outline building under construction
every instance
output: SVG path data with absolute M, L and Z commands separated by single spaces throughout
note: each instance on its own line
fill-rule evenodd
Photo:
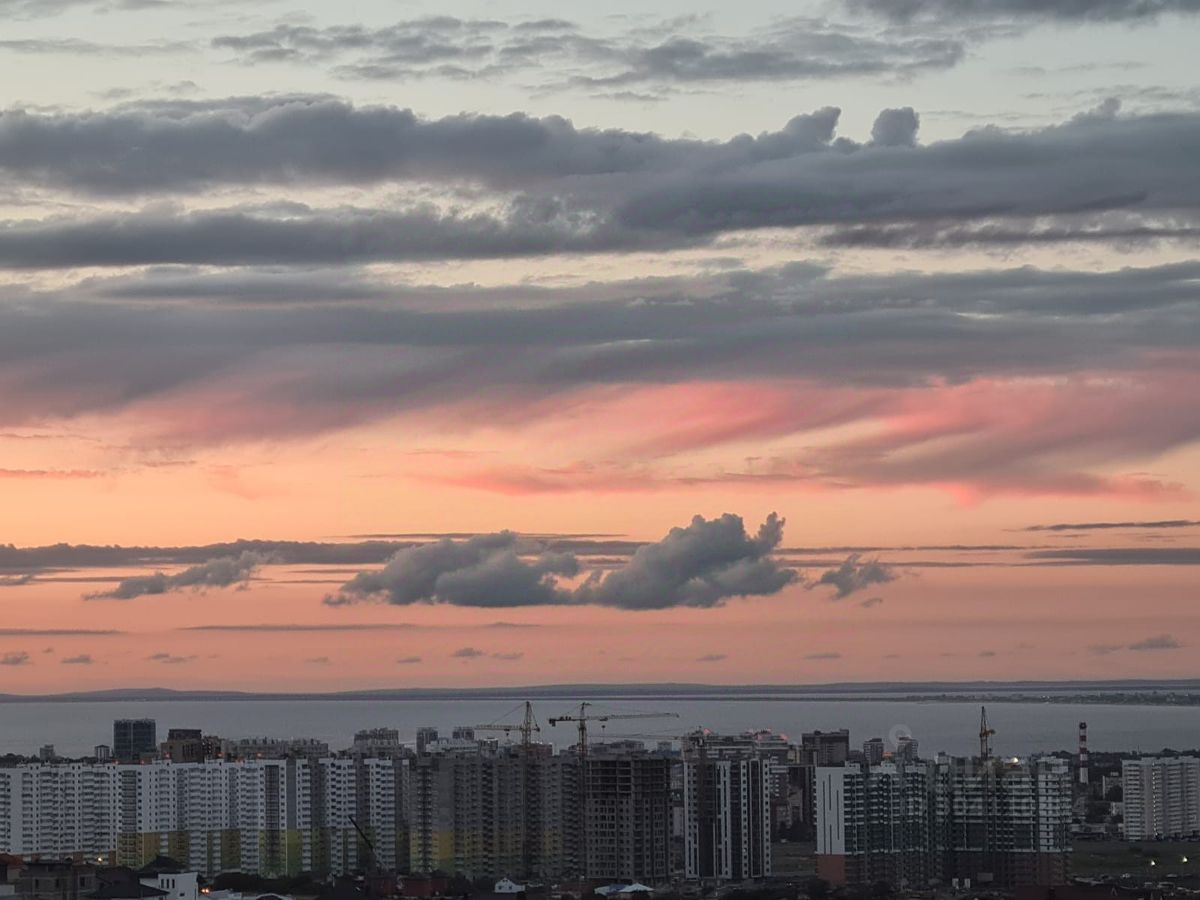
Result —
M 992 732 L 982 718 L 979 757 L 888 761 L 874 766 L 861 761 L 817 769 L 816 798 L 818 875 L 837 884 L 861 885 L 884 881 L 903 888 L 959 882 L 1008 889 L 1024 885 L 1066 884 L 1070 849 L 1069 830 L 1073 785 L 1070 768 L 1064 760 L 1047 758 L 1025 761 L 996 759 L 991 755 L 989 742 Z

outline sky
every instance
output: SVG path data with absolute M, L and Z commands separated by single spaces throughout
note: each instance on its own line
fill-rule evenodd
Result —
M 1200 91 L 1195 82 L 1198 0 L 750 0 L 734 5 L 371 0 L 354 4 L 183 0 L 0 0 L 0 605 L 0 694 L 147 686 L 292 691 L 594 682 L 781 683 L 1198 677 L 1200 525 Z

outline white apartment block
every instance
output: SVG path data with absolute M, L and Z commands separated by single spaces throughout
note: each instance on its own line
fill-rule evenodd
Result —
M 1158 837 L 1189 836 L 1200 831 L 1200 759 L 1193 757 L 1159 757 L 1124 761 L 1122 767 L 1123 805 L 1126 838 L 1130 840 L 1149 840 Z
M 140 765 L 105 763 L 28 764 L 0 769 L 0 852 L 59 857 L 80 854 L 138 868 L 162 854 L 205 876 L 231 870 L 270 876 L 306 872 L 339 874 L 369 867 L 354 822 L 372 841 L 380 867 L 401 869 L 407 862 L 408 839 L 403 801 L 407 759 L 261 759 L 242 761 L 211 760 L 199 763 L 156 762 Z

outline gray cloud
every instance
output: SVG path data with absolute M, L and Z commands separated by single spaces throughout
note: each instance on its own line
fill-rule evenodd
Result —
M 578 571 L 578 562 L 572 554 L 543 553 L 530 561 L 521 558 L 519 537 L 510 531 L 458 540 L 444 539 L 399 551 L 381 570 L 360 573 L 342 587 L 340 593 L 326 598 L 328 605 L 340 605 L 374 597 L 399 605 L 418 603 L 447 603 L 455 605 L 500 607 L 565 603 L 568 597 L 555 583 L 556 576 L 574 576 Z
M 1078 548 L 1029 551 L 1025 558 L 1063 565 L 1098 565 L 1115 566 L 1138 565 L 1200 565 L 1200 547 L 1120 547 L 1116 548 Z
M 129 213 L 5 222 L 0 227 L 0 265 L 16 268 L 161 264 L 284 265 L 646 251 L 702 245 L 726 234 L 766 228 L 807 228 L 830 243 L 1085 240 L 1123 241 L 1194 237 L 1200 200 L 1191 165 L 1200 150 L 1200 112 L 1121 117 L 1113 104 L 1056 126 L 1022 132 L 983 128 L 957 139 L 915 146 L 916 113 L 887 110 L 877 122 L 876 142 L 864 145 L 832 137 L 839 111 L 830 108 L 795 118 L 780 131 L 720 143 L 665 139 L 626 132 L 577 130 L 565 120 L 467 116 L 427 121 L 395 108 L 356 108 L 328 99 L 246 109 L 184 105 L 174 116 L 146 110 L 57 119 L 13 112 L 0 119 L 0 169 L 11 176 L 106 191 L 194 190 L 210 183 L 321 182 L 368 183 L 399 179 L 444 185 L 483 181 L 495 192 L 479 208 L 313 209 L 300 205 L 181 212 L 152 207 Z M 128 144 L 140 136 L 155 157 L 131 166 Z M 327 152 L 297 151 L 328 140 L 328 133 L 339 139 Z
M 1022 530 L 1029 532 L 1045 532 L 1106 530 L 1121 529 L 1129 530 L 1140 529 L 1171 529 L 1200 527 L 1200 520 L 1177 519 L 1175 520 L 1164 520 L 1105 522 L 1059 523 L 1028 526 Z
M 452 658 L 469 659 L 475 659 L 486 655 L 483 651 L 470 646 L 458 649 L 451 654 Z
M 865 599 L 860 602 L 859 605 L 864 608 L 873 608 L 884 603 L 884 598 L 876 596 Z
M 422 659 L 420 656 L 408 656 L 399 658 L 395 661 L 399 664 L 408 665 L 421 663 Z
M 830 660 L 837 660 L 842 658 L 842 654 L 838 652 L 818 652 L 805 655 L 804 659 L 813 661 Z
M 94 664 L 94 660 L 90 654 L 80 654 L 75 656 L 63 658 L 60 662 L 65 665 L 90 665 Z
M 0 357 L 18 390 L 0 410 L 0 426 L 115 412 L 148 400 L 165 409 L 207 411 L 205 429 L 191 430 L 195 416 L 160 416 L 161 438 L 177 445 L 318 433 L 415 410 L 436 409 L 453 422 L 462 403 L 504 415 L 518 404 L 532 415 L 554 405 L 534 403 L 585 387 L 759 378 L 857 392 L 854 402 L 824 404 L 823 425 L 865 422 L 888 412 L 903 388 L 1025 376 L 1072 381 L 1074 373 L 1093 371 L 1098 355 L 1130 385 L 1105 417 L 1091 416 L 1089 403 L 1072 403 L 1031 431 L 1001 435 L 978 421 L 979 440 L 945 453 L 904 458 L 885 443 L 764 464 L 756 477 L 785 481 L 806 478 L 834 483 L 988 477 L 1012 485 L 1059 483 L 1068 474 L 1077 492 L 1100 483 L 1064 466 L 1067 455 L 1078 455 L 1089 467 L 1150 457 L 1200 437 L 1196 407 L 1175 394 L 1170 367 L 1200 341 L 1200 313 L 1194 301 L 1200 263 L 1093 272 L 1045 271 L 1029 268 L 928 275 L 839 276 L 810 264 L 558 290 L 532 287 L 430 289 L 395 287 L 393 303 L 154 303 L 147 299 L 97 303 L 108 294 L 166 282 L 169 290 L 207 291 L 203 277 L 188 270 L 131 278 L 89 280 L 65 291 L 0 305 Z M 281 544 L 281 560 L 381 563 L 405 541 L 371 545 Z M 12 552 L 0 545 L 0 567 L 27 573 L 67 555 L 81 566 L 131 551 L 52 549 Z M 787 434 L 811 426 L 800 413 L 773 417 L 756 434 Z M 210 558 L 275 547 L 243 544 L 184 561 L 194 565 Z M 211 285 L 214 295 L 236 298 L 236 285 L 227 274 Z M 533 475 L 524 483 L 554 487 L 562 477 Z M 253 292 L 268 292 L 264 273 L 252 273 Z M 149 554 L 141 565 L 163 565 Z
M 36 576 L 33 572 L 17 575 L 0 577 L 0 587 L 6 587 L 25 586 L 34 582 Z
M 796 571 L 780 566 L 771 554 L 777 549 L 782 538 L 784 521 L 772 513 L 753 537 L 747 534 L 742 518 L 728 513 L 709 521 L 696 515 L 688 527 L 674 527 L 661 541 L 640 547 L 626 564 L 602 574 L 594 572 L 575 592 L 574 601 L 637 610 L 683 606 L 704 608 L 719 606 L 729 597 L 773 595 L 798 579 Z
M 340 264 L 475 258 L 484 259 L 579 253 L 627 252 L 686 246 L 694 241 L 682 236 L 637 233 L 600 220 L 584 209 L 577 214 L 554 203 L 532 205 L 513 204 L 504 216 L 443 214 L 431 207 L 402 211 L 351 209 L 318 210 L 296 209 L 284 216 L 237 210 L 167 214 L 153 209 L 90 219 L 65 218 L 0 226 L 0 267 L 31 269 L 179 264 L 236 266 L 282 264 Z
M 1162 634 L 1127 644 L 1103 644 L 1093 645 L 1088 648 L 1091 653 L 1097 655 L 1106 655 L 1124 650 L 1139 652 L 1149 652 L 1179 649 L 1183 646 L 1173 636 Z
M 1171 636 L 1166 634 L 1162 634 L 1129 644 L 1128 649 L 1134 651 L 1156 651 L 1180 649 L 1183 645 L 1178 640 Z
M 18 652 L 8 652 L 0 656 L 0 666 L 23 666 L 31 663 L 30 653 L 23 651 Z
M 919 125 L 919 115 L 910 107 L 894 109 L 886 109 L 881 112 L 874 122 L 871 133 L 872 143 L 879 146 L 894 147 L 915 147 Z
M 271 560 L 255 552 L 247 551 L 236 557 L 218 557 L 171 575 L 159 571 L 147 576 L 135 576 L 122 579 L 113 590 L 86 595 L 86 599 L 112 599 L 125 600 L 147 595 L 159 595 L 186 589 L 223 588 L 238 584 L 245 584 L 256 570 Z
M 701 656 L 697 658 L 696 662 L 709 663 L 719 662 L 728 659 L 727 654 L 721 653 L 709 653 Z
M 887 583 L 896 580 L 898 576 L 892 567 L 875 559 L 864 561 L 859 553 L 853 553 L 839 567 L 825 571 L 815 580 L 806 585 L 809 589 L 827 586 L 834 588 L 834 599 L 842 599 L 874 585 Z
M 248 34 L 216 36 L 212 45 L 247 63 L 287 63 L 330 66 L 335 75 L 348 79 L 403 81 L 424 78 L 457 79 L 501 78 L 516 75 L 538 78 L 541 90 L 579 87 L 608 90 L 607 96 L 655 97 L 645 92 L 674 86 L 777 82 L 870 76 L 903 76 L 955 66 L 965 54 L 962 41 L 953 37 L 901 35 L 886 30 L 872 35 L 860 26 L 849 27 L 813 18 L 787 18 L 751 34 L 712 34 L 699 30 L 697 16 L 644 24 L 624 32 L 583 34 L 575 24 L 564 20 L 515 21 L 470 20 L 438 15 L 376 28 L 354 25 L 320 27 L 286 24 Z
M 146 657 L 147 661 L 151 661 L 166 665 L 179 665 L 188 663 L 198 658 L 196 655 L 180 656 L 165 652 L 159 652 Z
M 918 19 L 945 23 L 997 20 L 1027 21 L 1031 19 L 1069 21 L 1115 22 L 1134 22 L 1150 20 L 1165 14 L 1194 14 L 1200 11 L 1200 0 L 848 0 L 847 5 L 853 10 L 866 11 L 900 22 L 908 22 Z
M 328 656 L 320 656 L 306 659 L 305 662 L 312 665 L 329 665 L 331 661 Z
M 127 632 L 117 630 L 103 629 L 44 628 L 0 628 L 0 636 L 111 636 L 122 635 Z
M 360 184 L 399 181 L 448 186 L 480 182 L 496 193 L 479 210 L 381 209 L 214 210 L 181 214 L 157 209 L 91 218 L 6 223 L 0 231 L 0 262 L 11 267 L 184 262 L 247 264 L 493 257 L 664 248 L 707 242 L 725 233 L 763 228 L 861 228 L 826 240 L 921 241 L 922 233 L 878 229 L 935 228 L 933 240 L 1062 240 L 1064 234 L 1118 241 L 1190 233 L 1200 201 L 1191 164 L 1200 150 L 1200 112 L 1121 116 L 1113 103 L 1055 126 L 1016 132 L 984 127 L 954 139 L 914 147 L 916 113 L 888 110 L 878 119 L 875 144 L 833 138 L 839 112 L 831 107 L 793 119 L 779 131 L 713 143 L 622 131 L 577 129 L 564 119 L 467 115 L 430 120 L 390 107 L 357 107 L 327 98 L 234 99 L 210 103 L 164 102 L 94 113 L 47 115 L 16 111 L 0 117 L 0 173 L 28 182 L 110 193 L 193 191 L 216 185 L 313 183 Z M 1123 213 L 1121 224 L 1070 228 L 1032 217 L 1093 217 Z M 1010 235 L 995 227 L 995 220 L 1019 222 Z M 973 233 L 954 232 L 965 223 L 978 227 Z
M 581 604 L 610 606 L 628 610 L 718 606 L 730 597 L 774 594 L 798 578 L 794 570 L 783 568 L 770 556 L 781 540 L 783 522 L 772 514 L 754 537 L 748 536 L 741 518 L 730 513 L 709 521 L 697 516 L 686 528 L 674 528 L 660 542 L 640 546 L 626 563 L 607 571 L 594 571 L 573 590 L 560 585 L 560 579 L 574 577 L 581 568 L 574 554 L 543 551 L 509 531 L 459 540 L 443 540 L 400 551 L 381 570 L 360 573 L 324 602 L 335 606 L 374 598 L 395 604 L 430 603 L 486 607 Z
M 496 652 L 491 654 L 492 658 L 503 661 L 517 661 L 523 658 L 525 654 L 519 651 L 512 651 L 510 652 Z

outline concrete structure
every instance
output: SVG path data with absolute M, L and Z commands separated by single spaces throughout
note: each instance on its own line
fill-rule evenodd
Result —
M 173 761 L 182 763 L 191 762 L 199 762 L 205 760 L 205 747 L 202 734 L 199 729 L 183 729 L 173 728 L 168 731 L 167 741 L 162 742 L 159 747 L 160 756 Z
M 864 760 L 867 765 L 878 765 L 883 762 L 885 754 L 885 746 L 882 738 L 876 737 L 863 742 L 862 751 Z
M 672 794 L 671 787 L 672 760 L 665 755 L 613 745 L 600 745 L 590 748 L 585 770 L 585 872 L 589 879 L 616 882 L 642 882 L 653 885 L 668 881 L 671 875 L 670 851 Z
M 362 729 L 355 734 L 351 749 L 352 753 L 368 756 L 391 756 L 403 754 L 404 748 L 400 741 L 399 732 L 396 728 L 382 728 Z
M 475 877 L 510 875 L 545 880 L 578 873 L 578 764 L 574 755 L 554 755 L 548 744 L 493 749 L 463 740 L 428 738 L 427 753 L 410 760 L 407 798 L 410 829 L 410 863 L 412 872 L 429 873 L 440 871 Z
M 1061 884 L 1066 882 L 1072 788 L 1068 764 L 1052 758 L 1027 763 L 941 758 L 935 761 L 887 762 L 877 766 L 857 764 L 818 768 L 816 794 L 818 875 L 838 884 L 865 885 L 881 881 L 908 888 L 968 879 L 974 884 L 1007 889 L 1026 884 Z
M 1160 837 L 1181 837 L 1200 833 L 1200 759 L 1193 757 L 1162 757 L 1125 760 L 1122 766 L 1123 810 L 1126 839 L 1131 840 L 1148 840 Z
M 121 719 L 114 721 L 112 746 L 113 754 L 118 761 L 125 763 L 137 762 L 145 755 L 152 756 L 158 752 L 156 721 L 152 719 Z
M 766 877 L 771 874 L 771 761 L 752 753 L 710 755 L 704 746 L 685 752 L 683 768 L 684 874 L 690 880 L 741 881 Z

